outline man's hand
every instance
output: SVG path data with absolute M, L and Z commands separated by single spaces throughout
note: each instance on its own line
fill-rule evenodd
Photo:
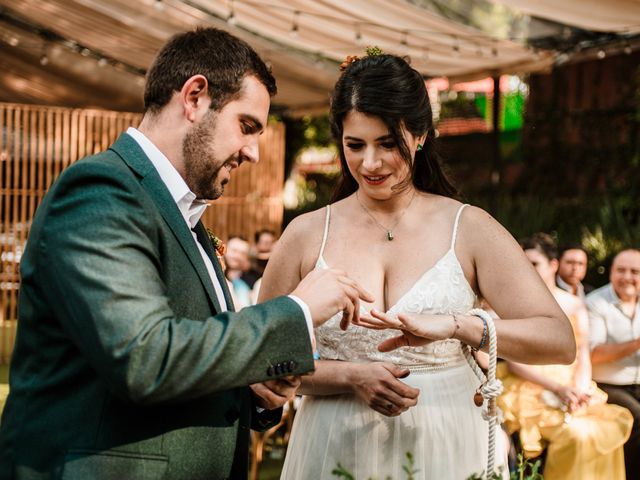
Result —
M 386 416 L 392 417 L 399 415 L 417 404 L 419 390 L 409 386 L 399 379 L 409 376 L 409 371 L 393 364 L 384 362 L 362 364 L 353 364 L 352 381 L 352 387 L 355 395 L 363 400 L 369 407 Z
M 358 321 L 360 312 L 360 300 L 373 303 L 374 299 L 366 290 L 340 270 L 330 269 L 314 269 L 303 279 L 292 293 L 306 303 L 310 310 L 314 325 L 317 327 L 339 312 L 343 312 L 341 327 L 344 331 L 350 323 Z
M 258 406 L 268 410 L 272 410 L 284 406 L 289 400 L 293 399 L 301 382 L 300 377 L 296 376 L 287 376 L 275 380 L 271 380 L 261 383 L 249 385 L 256 397 Z

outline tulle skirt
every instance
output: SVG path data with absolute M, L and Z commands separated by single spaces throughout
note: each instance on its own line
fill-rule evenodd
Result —
M 305 396 L 296 415 L 281 478 L 287 480 L 336 479 L 332 473 L 339 465 L 351 473 L 356 480 L 380 479 L 406 480 L 408 468 L 412 470 L 414 479 L 465 480 L 474 473 L 480 475 L 486 470 L 488 445 L 488 423 L 482 419 L 481 409 L 474 405 L 473 396 L 480 382 L 466 362 L 443 368 L 414 368 L 404 382 L 421 390 L 417 405 L 399 416 L 389 418 L 369 408 L 363 401 L 352 395 L 320 396 Z M 506 464 L 506 450 L 500 430 L 497 426 L 496 469 L 502 469 L 504 478 L 509 478 Z

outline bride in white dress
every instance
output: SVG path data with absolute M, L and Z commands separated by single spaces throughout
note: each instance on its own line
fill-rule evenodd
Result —
M 261 300 L 288 293 L 313 268 L 333 268 L 345 272 L 344 282 L 356 281 L 376 297 L 373 305 L 361 305 L 362 318 L 383 317 L 392 322 L 399 314 L 413 329 L 375 330 L 352 324 L 345 332 L 339 328 L 341 313 L 314 331 L 319 359 L 314 375 L 303 377 L 300 392 L 305 395 L 296 417 L 281 478 L 299 480 L 331 479 L 338 463 L 358 479 L 405 479 L 407 466 L 414 471 L 413 478 L 463 480 L 473 474 L 482 474 L 487 462 L 487 425 L 473 399 L 479 382 L 463 356 L 462 343 L 477 347 L 487 342 L 482 319 L 466 313 L 476 304 L 476 293 L 482 293 L 503 320 L 496 320 L 499 356 L 525 363 L 570 363 L 575 357 L 575 345 L 570 324 L 512 237 L 483 210 L 459 204 L 431 146 L 434 136 L 430 106 L 422 76 L 398 56 L 367 56 L 348 65 L 337 83 L 331 106 L 332 129 L 337 141 L 343 173 L 334 204 L 295 219 L 285 231 L 272 256 L 262 281 Z M 508 476 L 502 449 L 495 463 Z

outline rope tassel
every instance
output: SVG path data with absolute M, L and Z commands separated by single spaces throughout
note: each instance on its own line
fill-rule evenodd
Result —
M 472 353 L 472 348 L 468 345 L 464 345 L 463 350 L 464 355 L 468 363 L 481 383 L 478 393 L 482 396 L 482 403 L 483 407 L 482 414 L 483 419 L 489 423 L 488 428 L 488 449 L 487 466 L 485 478 L 489 479 L 493 473 L 494 469 L 496 444 L 496 427 L 501 420 L 501 413 L 496 404 L 496 398 L 503 392 L 503 386 L 501 381 L 496 378 L 497 352 L 497 339 L 494 322 L 490 315 L 485 311 L 481 309 L 473 309 L 467 314 L 476 316 L 482 319 L 488 331 L 489 343 L 489 365 L 488 372 L 486 376 L 477 363 Z

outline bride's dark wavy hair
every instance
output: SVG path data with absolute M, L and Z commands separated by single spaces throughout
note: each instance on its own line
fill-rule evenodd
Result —
M 401 190 L 412 183 L 417 190 L 456 198 L 460 194 L 449 179 L 443 168 L 441 159 L 434 146 L 435 136 L 431 106 L 423 77 L 402 58 L 394 55 L 384 54 L 364 57 L 353 62 L 346 68 L 337 82 L 331 99 L 330 116 L 331 129 L 338 148 L 341 166 L 341 174 L 339 183 L 333 195 L 332 201 L 341 200 L 358 190 L 358 184 L 349 171 L 345 157 L 343 145 L 343 123 L 346 116 L 351 110 L 380 118 L 386 125 L 398 148 L 400 155 L 410 168 L 411 174 L 395 188 Z M 402 134 L 403 127 L 416 137 L 428 134 L 422 150 L 417 151 L 414 160 Z

